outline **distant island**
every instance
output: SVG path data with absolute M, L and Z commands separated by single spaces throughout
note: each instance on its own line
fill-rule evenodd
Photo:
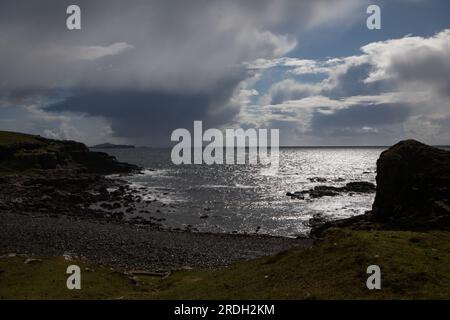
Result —
M 108 143 L 102 143 L 104 144 L 100 144 L 92 146 L 89 148 L 96 149 L 122 149 L 126 148 L 128 149 L 135 148 L 135 146 L 133 145 L 119 145 Z

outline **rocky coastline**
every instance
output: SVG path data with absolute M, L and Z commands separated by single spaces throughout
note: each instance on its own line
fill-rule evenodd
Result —
M 125 269 L 140 268 L 156 270 L 192 267 L 215 267 L 227 265 L 233 262 L 273 254 L 294 246 L 309 246 L 331 228 L 346 228 L 358 230 L 372 230 L 395 229 L 405 230 L 434 228 L 446 229 L 450 226 L 449 181 L 450 152 L 427 146 L 413 140 L 403 141 L 383 152 L 377 163 L 377 186 L 365 181 L 350 182 L 341 187 L 320 185 L 308 190 L 296 191 L 285 195 L 300 201 L 310 198 L 338 195 L 342 193 L 376 193 L 373 209 L 364 215 L 331 222 L 315 216 L 310 222 L 312 229 L 309 239 L 292 239 L 259 235 L 242 235 L 197 233 L 192 230 L 165 230 L 158 219 L 124 219 L 124 214 L 135 209 L 145 201 L 120 176 L 130 174 L 139 174 L 141 167 L 119 162 L 113 157 L 101 152 L 93 152 L 79 142 L 49 140 L 42 137 L 0 132 L 0 223 L 2 230 L 0 234 L 0 254 L 18 252 L 33 255 L 62 255 L 68 253 L 87 258 L 97 262 Z M 159 210 L 162 205 L 157 198 L 145 202 L 149 210 Z M 118 174 L 113 178 L 107 177 L 111 174 Z
M 381 264 L 384 272 L 382 298 L 417 297 L 448 297 L 448 250 L 450 205 L 449 182 L 450 152 L 427 146 L 413 140 L 403 141 L 384 151 L 377 162 L 377 186 L 362 181 L 344 184 L 326 185 L 328 181 L 317 177 L 314 182 L 324 183 L 313 188 L 288 194 L 296 201 L 308 201 L 310 197 L 333 196 L 343 193 L 377 193 L 371 212 L 347 219 L 329 222 L 316 218 L 311 221 L 312 230 L 309 239 L 299 239 L 254 235 L 201 233 L 184 230 L 163 229 L 156 220 L 146 221 L 124 219 L 123 209 L 138 207 L 139 195 L 135 195 L 121 175 L 138 173 L 140 168 L 120 163 L 105 154 L 72 156 L 71 144 L 43 140 L 39 137 L 20 136 L 15 139 L 39 141 L 40 146 L 22 151 L 14 145 L 15 151 L 0 159 L 0 261 L 4 282 L 11 284 L 0 293 L 1 297 L 28 297 L 29 279 L 43 278 L 55 284 L 51 290 L 43 288 L 34 293 L 40 298 L 47 296 L 81 298 L 67 290 L 62 291 L 56 278 L 65 273 L 66 264 L 73 263 L 85 265 L 84 270 L 99 284 L 91 297 L 104 298 L 103 288 L 108 287 L 111 292 L 107 297 L 162 298 L 192 298 L 193 291 L 198 298 L 311 298 L 374 298 L 373 293 L 360 285 L 366 281 L 365 266 L 375 263 Z M 44 168 L 38 159 L 53 158 L 56 165 Z M 8 149 L 0 131 L 0 144 L 2 152 Z M 157 199 L 147 204 L 156 208 L 160 205 Z M 24 157 L 28 159 L 27 166 L 20 162 Z M 107 177 L 105 172 L 120 174 Z M 97 163 L 83 161 L 95 158 Z M 48 270 L 34 266 L 50 266 Z M 16 286 L 24 289 L 17 294 Z M 22 270 L 29 270 L 25 278 Z M 247 290 L 241 290 L 243 282 Z M 116 282 L 110 283 L 112 276 Z
M 124 214 L 142 204 L 143 198 L 133 190 L 121 176 L 131 174 L 139 174 L 141 167 L 119 162 L 107 153 L 90 151 L 84 144 L 71 141 L 60 141 L 34 136 L 0 131 L 0 236 L 0 254 L 18 253 L 32 255 L 60 255 L 69 254 L 86 258 L 95 262 L 127 270 L 136 268 L 159 270 L 200 267 L 219 267 L 238 261 L 273 254 L 294 246 L 310 245 L 312 241 L 259 235 L 234 235 L 190 232 L 193 230 L 165 230 L 158 219 L 124 219 Z M 156 198 L 146 201 L 145 207 L 155 211 L 164 205 Z

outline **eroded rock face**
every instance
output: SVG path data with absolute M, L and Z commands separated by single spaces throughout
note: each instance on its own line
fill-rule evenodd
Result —
M 398 143 L 382 153 L 377 162 L 377 189 L 372 211 L 372 217 L 375 221 L 405 228 L 417 229 L 438 228 L 450 228 L 450 152 L 442 149 L 432 147 L 413 140 L 406 140 Z

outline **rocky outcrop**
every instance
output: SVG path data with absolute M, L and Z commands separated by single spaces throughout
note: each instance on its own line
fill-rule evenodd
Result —
M 84 144 L 73 141 L 63 141 L 48 139 L 38 136 L 7 132 L 0 132 L 0 171 L 9 172 L 21 172 L 29 170 L 41 170 L 64 169 L 87 173 L 103 174 L 122 173 L 130 173 L 140 170 L 137 166 L 119 162 L 114 157 L 102 152 L 91 152 Z
M 336 196 L 342 193 L 371 193 L 375 192 L 376 188 L 374 184 L 369 182 L 363 181 L 359 181 L 355 182 L 348 182 L 345 186 L 341 187 L 330 186 L 324 185 L 316 186 L 312 189 L 300 191 L 293 192 L 287 192 L 286 195 L 291 197 L 291 199 L 304 199 L 304 195 L 309 194 L 309 198 L 319 198 L 325 196 Z
M 372 210 L 363 215 L 341 220 L 314 224 L 310 234 L 314 238 L 321 238 L 324 231 L 330 228 L 373 229 L 427 230 L 434 229 L 450 229 L 450 151 L 429 146 L 414 140 L 406 140 L 398 143 L 382 153 L 377 162 L 376 195 Z
M 139 167 L 126 163 L 118 162 L 115 157 L 103 152 L 94 152 L 87 150 L 79 152 L 70 152 L 71 158 L 85 168 L 88 172 L 92 172 L 100 174 L 123 173 L 129 173 L 139 171 L 140 169 Z
M 415 229 L 438 228 L 450 228 L 450 152 L 445 150 L 429 146 L 413 140 L 402 141 L 383 152 L 377 162 L 377 191 L 372 210 L 372 219 L 378 222 L 398 227 Z

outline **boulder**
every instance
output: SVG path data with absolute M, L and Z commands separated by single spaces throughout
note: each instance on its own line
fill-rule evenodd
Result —
M 398 143 L 382 153 L 377 162 L 377 186 L 376 195 L 372 210 L 372 217 L 374 221 L 397 227 L 411 229 L 446 228 L 450 227 L 450 152 L 442 149 L 429 146 L 414 140 L 406 140 Z
M 376 191 L 376 186 L 372 183 L 364 181 L 360 181 L 356 182 L 350 182 L 345 185 L 344 190 L 348 192 L 367 193 L 372 193 Z
M 313 190 L 309 190 L 310 197 L 313 198 L 319 198 L 325 196 L 335 196 L 339 195 L 339 191 L 341 191 L 341 189 L 337 187 L 329 186 L 315 186 Z

